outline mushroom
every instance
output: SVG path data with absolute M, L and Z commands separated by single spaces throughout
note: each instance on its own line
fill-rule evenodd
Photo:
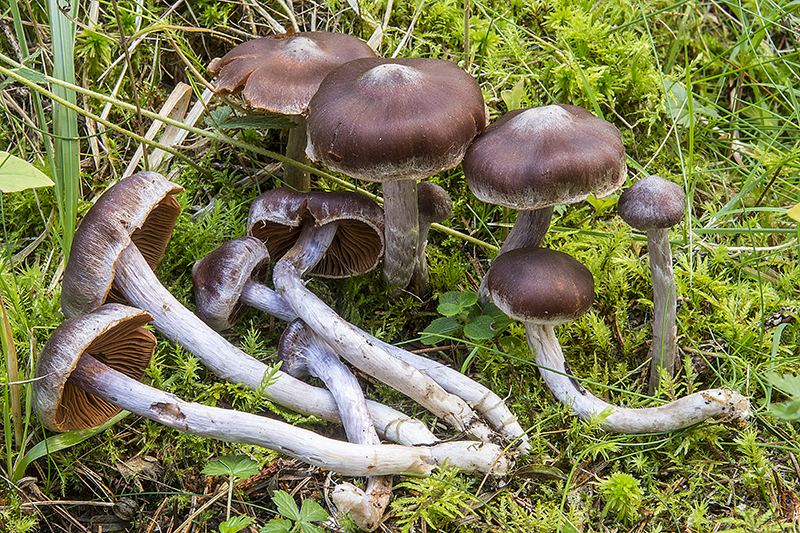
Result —
M 340 442 L 282 422 L 248 413 L 187 402 L 169 393 L 145 385 L 139 382 L 156 346 L 155 336 L 141 327 L 151 319 L 146 312 L 118 304 L 105 304 L 92 312 L 69 319 L 56 328 L 37 359 L 34 386 L 37 408 L 45 427 L 57 431 L 91 428 L 104 423 L 120 410 L 124 409 L 172 428 L 204 437 L 262 446 L 302 460 L 310 464 L 349 476 L 384 475 L 407 472 L 424 474 L 451 457 L 469 454 L 471 459 L 481 454 L 466 449 L 475 444 L 463 442 L 414 447 L 391 445 L 369 446 Z M 508 465 L 501 459 L 497 473 L 501 473 Z M 474 471 L 475 464 L 465 461 L 466 471 Z M 484 444 L 489 456 L 493 445 Z M 489 466 L 490 457 L 482 457 Z
M 549 249 L 528 247 L 505 252 L 494 261 L 487 275 L 488 290 L 493 302 L 509 316 L 524 323 L 528 342 L 545 383 L 559 401 L 568 406 L 580 417 L 587 420 L 599 418 L 601 427 L 608 431 L 637 434 L 674 431 L 708 420 L 742 423 L 751 414 L 748 399 L 733 390 L 713 389 L 692 394 L 661 406 L 648 408 L 623 408 L 612 405 L 594 396 L 577 381 L 567 365 L 559 342 L 554 332 L 554 326 L 574 320 L 590 309 L 594 298 L 594 284 L 591 272 L 582 264 L 567 254 Z
M 286 150 L 288 158 L 308 164 L 305 152 L 307 122 L 304 114 L 309 102 L 326 74 L 336 67 L 350 60 L 367 57 L 375 57 L 375 52 L 362 40 L 346 34 L 322 32 L 300 32 L 270 36 L 245 42 L 235 47 L 223 57 L 214 59 L 209 65 L 208 70 L 217 76 L 214 89 L 217 94 L 230 94 L 243 87 L 243 97 L 252 108 L 291 116 L 296 125 L 289 130 Z M 298 190 L 308 190 L 310 186 L 310 176 L 308 172 L 291 165 L 284 165 L 284 181 L 290 186 Z
M 425 254 L 428 236 L 432 223 L 443 223 L 452 213 L 453 203 L 447 192 L 438 184 L 428 181 L 420 181 L 417 186 L 419 221 L 419 245 L 416 251 L 416 265 L 414 275 L 409 286 L 418 296 L 423 297 L 427 294 L 428 269 Z
M 296 319 L 297 315 L 281 296 L 263 283 L 263 263 L 269 260 L 269 253 L 260 239 L 250 236 L 230 240 L 196 262 L 192 270 L 198 316 L 218 330 L 230 327 L 246 305 L 270 314 L 282 320 L 289 321 Z M 413 353 L 380 340 L 360 329 L 352 326 L 370 344 L 381 348 L 391 355 L 408 363 L 432 378 L 448 392 L 459 396 L 482 414 L 496 430 L 509 439 L 517 442 L 516 452 L 526 453 L 529 447 L 527 437 L 516 418 L 497 394 L 457 370 L 433 360 Z M 422 424 L 412 418 L 402 424 Z
M 477 198 L 485 202 L 519 210 L 514 226 L 498 252 L 498 256 L 517 248 L 540 245 L 549 228 L 554 206 L 580 202 L 591 195 L 601 198 L 614 192 L 624 183 L 627 173 L 625 150 L 619 130 L 612 124 L 577 106 L 559 104 L 510 111 L 489 126 L 475 140 L 466 153 L 462 165 L 469 188 Z M 482 306 L 487 303 L 485 276 L 478 293 Z
M 487 120 L 487 111 L 478 82 L 458 66 L 448 61 L 428 58 L 372 59 L 365 58 L 352 61 L 333 70 L 325 78 L 309 104 L 307 153 L 311 160 L 321 161 L 331 169 L 362 180 L 382 183 L 386 224 L 386 249 L 383 278 L 401 289 L 407 287 L 414 273 L 416 249 L 419 245 L 419 230 L 416 181 L 457 166 L 472 139 L 483 130 Z
M 300 320 L 294 320 L 282 334 L 278 353 L 283 362 L 283 370 L 299 379 L 308 373 L 322 380 L 333 395 L 339 408 L 344 428 L 349 441 L 354 444 L 379 445 L 380 441 L 368 411 L 362 391 L 355 377 L 333 352 L 327 344 Z M 391 496 L 393 482 L 391 476 L 369 476 L 365 491 L 350 483 L 339 484 L 333 491 L 332 498 L 342 513 L 348 513 L 359 528 L 370 532 L 378 527 Z
M 649 394 L 654 394 L 659 386 L 661 370 L 673 377 L 675 371 L 677 347 L 676 338 L 676 291 L 669 237 L 669 229 L 679 223 L 685 214 L 687 203 L 686 195 L 682 187 L 675 183 L 655 175 L 651 175 L 639 180 L 620 195 L 617 206 L 620 217 L 630 226 L 646 233 L 653 289 L 653 304 L 654 308 L 649 385 Z
M 65 268 L 61 294 L 62 310 L 67 318 L 90 312 L 109 300 L 131 304 L 150 313 L 157 330 L 195 355 L 215 374 L 229 381 L 242 384 L 254 390 L 262 390 L 272 401 L 298 412 L 319 417 L 330 422 L 340 422 L 338 410 L 331 394 L 277 371 L 273 378 L 274 382 L 264 389 L 262 382 L 271 372 L 270 368 L 232 345 L 174 298 L 159 282 L 152 270 L 165 250 L 180 209 L 174 196 L 183 189 L 155 172 L 142 172 L 123 179 L 104 192 L 87 213 L 76 232 L 69 260 Z M 375 402 L 369 402 L 370 410 L 378 431 L 388 439 L 405 444 L 430 443 L 427 430 L 420 435 L 417 425 L 401 423 L 394 410 Z
M 382 240 L 380 209 L 370 199 L 356 193 L 340 192 L 333 194 L 309 192 L 299 193 L 286 189 L 274 189 L 261 194 L 252 204 L 248 220 L 248 233 L 262 238 L 269 249 L 271 240 L 274 247 L 281 248 L 291 242 L 291 247 L 277 262 L 273 270 L 273 284 L 281 297 L 307 325 L 333 347 L 336 352 L 357 368 L 398 390 L 461 431 L 467 431 L 480 440 L 488 440 L 495 437 L 462 399 L 445 391 L 440 385 L 411 365 L 391 356 L 386 350 L 372 344 L 350 324 L 306 288 L 301 278 L 308 272 L 358 272 L 354 265 L 378 263 L 380 248 L 376 257 L 365 250 L 375 250 L 374 245 L 366 248 L 357 245 Z

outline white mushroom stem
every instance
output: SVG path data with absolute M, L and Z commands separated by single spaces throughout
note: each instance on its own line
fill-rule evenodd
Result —
M 295 358 L 304 359 L 308 371 L 314 376 L 322 380 L 333 395 L 339 408 L 343 426 L 350 442 L 355 444 L 372 445 L 380 445 L 381 443 L 373 424 L 362 391 L 356 378 L 322 339 L 308 328 L 294 323 L 287 332 L 295 337 L 291 344 L 297 352 L 292 354 Z M 336 486 L 331 496 L 341 512 L 349 514 L 359 528 L 372 532 L 379 524 L 390 501 L 393 483 L 391 476 L 369 476 L 365 491 L 350 483 L 343 483 Z
M 415 180 L 396 180 L 383 183 L 385 230 L 384 278 L 389 283 L 402 289 L 408 286 L 415 270 L 416 256 L 416 251 L 419 246 L 419 218 L 417 190 L 417 184 Z
M 467 432 L 480 440 L 487 441 L 496 437 L 488 427 L 480 421 L 470 407 L 460 398 L 445 391 L 439 384 L 412 366 L 392 356 L 379 346 L 373 344 L 305 287 L 301 278 L 304 273 L 318 262 L 327 248 L 336 230 L 334 222 L 318 227 L 304 225 L 300 235 L 294 245 L 276 264 L 273 271 L 273 280 L 277 292 L 304 322 L 331 345 L 335 351 L 357 368 L 398 390 L 459 430 Z
M 467 402 L 487 420 L 495 430 L 510 440 L 517 442 L 515 451 L 524 454 L 529 451 L 528 437 L 518 421 L 505 404 L 504 400 L 488 388 L 451 367 L 385 342 L 356 327 L 350 326 L 370 344 L 411 365 L 434 380 L 448 392 L 458 396 Z M 286 321 L 297 319 L 297 314 L 275 291 L 260 283 L 249 280 L 244 286 L 240 295 L 240 301 L 250 306 Z
M 678 430 L 708 420 L 719 422 L 743 422 L 750 416 L 750 405 L 747 398 L 736 392 L 726 389 L 713 389 L 692 394 L 661 406 L 648 408 L 623 408 L 612 405 L 594 396 L 575 379 L 568 368 L 561 348 L 552 326 L 527 323 L 525 327 L 529 346 L 535 354 L 535 361 L 546 384 L 559 401 L 569 406 L 580 417 L 586 420 L 602 417 L 601 427 L 607 431 L 629 434 L 660 433 Z
M 676 289 L 672 263 L 672 257 L 669 239 L 669 228 L 664 229 L 651 229 L 646 232 L 653 289 L 653 299 L 654 311 L 651 365 L 649 383 L 649 391 L 651 395 L 657 391 L 660 381 L 659 377 L 662 370 L 670 376 L 674 376 L 675 368 L 677 347 L 676 336 Z
M 69 379 L 73 384 L 122 408 L 172 428 L 204 437 L 265 447 L 302 460 L 310 464 L 348 476 L 387 475 L 407 472 L 425 474 L 446 460 L 453 462 L 453 458 L 466 457 L 465 461 L 457 461 L 469 471 L 475 471 L 475 463 L 478 458 L 485 460 L 483 467 L 494 467 L 491 453 L 482 455 L 474 452 L 475 443 L 459 442 L 416 447 L 389 445 L 372 446 L 347 443 L 326 438 L 309 431 L 281 422 L 252 414 L 187 402 L 171 394 L 145 385 L 114 370 L 84 353 L 79 360 Z M 498 470 L 508 466 L 500 460 Z M 493 446 L 482 444 L 488 450 Z
M 119 256 L 115 273 L 115 284 L 133 306 L 148 311 L 153 318 L 153 323 L 157 330 L 198 357 L 204 365 L 221 378 L 234 383 L 239 383 L 254 390 L 262 390 L 262 381 L 271 368 L 232 345 L 174 298 L 161 284 L 134 244 L 129 244 Z M 329 392 L 309 385 L 281 372 L 274 374 L 274 382 L 263 391 L 274 402 L 301 413 L 316 416 L 331 422 L 340 422 L 338 409 L 333 398 Z M 368 402 L 370 413 L 379 433 L 389 440 L 403 444 L 429 444 L 437 440 L 422 423 L 377 402 Z
M 519 211 L 513 226 L 494 259 L 509 251 L 521 248 L 540 246 L 550 226 L 554 208 L 550 206 L 537 209 Z M 485 307 L 491 300 L 488 294 L 487 281 L 487 276 L 484 276 L 479 287 L 478 294 L 480 305 Z

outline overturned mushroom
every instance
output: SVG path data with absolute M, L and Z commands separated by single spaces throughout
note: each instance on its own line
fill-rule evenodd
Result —
M 297 315 L 281 296 L 263 283 L 264 265 L 269 259 L 269 253 L 260 239 L 249 236 L 230 240 L 196 262 L 192 271 L 198 315 L 219 331 L 231 326 L 244 306 L 250 306 L 270 314 L 282 320 L 289 321 L 296 319 Z M 384 342 L 353 326 L 356 331 L 365 338 L 367 342 L 410 364 L 432 378 L 448 392 L 462 398 L 483 415 L 496 430 L 509 439 L 516 442 L 516 451 L 525 453 L 528 449 L 528 439 L 516 418 L 509 410 L 504 401 L 491 390 L 451 367 Z M 420 424 L 417 420 L 410 419 L 401 424 Z
M 568 406 L 580 417 L 588 420 L 601 417 L 601 427 L 608 431 L 631 434 L 674 431 L 708 420 L 723 422 L 741 422 L 750 416 L 750 406 L 746 397 L 728 389 L 714 389 L 695 393 L 658 407 L 633 409 L 614 406 L 594 396 L 576 380 L 566 364 L 561 347 L 554 333 L 554 326 L 574 320 L 589 310 L 594 299 L 594 284 L 592 275 L 586 267 L 567 254 L 543 248 L 523 248 L 507 252 L 496 258 L 487 275 L 487 286 L 493 302 L 509 316 L 524 323 L 528 341 L 544 381 L 558 400 Z
M 139 383 L 156 345 L 154 336 L 141 327 L 151 318 L 146 312 L 118 304 L 105 304 L 92 312 L 69 319 L 56 329 L 37 359 L 34 386 L 38 410 L 46 427 L 58 431 L 90 428 L 104 423 L 122 408 L 170 427 L 204 437 L 263 446 L 329 470 L 351 476 L 380 475 L 408 472 L 425 474 L 452 456 L 469 455 L 472 461 L 481 454 L 467 448 L 476 443 L 444 443 L 429 447 L 411 447 L 392 445 L 368 446 L 340 442 L 288 424 L 252 414 L 187 402 L 171 394 Z M 485 465 L 491 465 L 492 445 L 484 444 L 488 454 Z M 508 465 L 500 458 L 497 473 L 503 472 Z M 467 472 L 476 465 L 467 462 Z
M 653 336 L 651 350 L 651 361 L 649 383 L 649 393 L 654 394 L 658 388 L 660 371 L 664 371 L 670 376 L 674 376 L 677 350 L 676 333 L 676 291 L 669 234 L 669 229 L 679 223 L 686 211 L 686 194 L 681 186 L 655 175 L 652 175 L 641 179 L 621 194 L 617 206 L 620 217 L 632 227 L 646 232 L 647 244 L 653 288 Z
M 355 377 L 324 341 L 298 319 L 289 325 L 281 337 L 279 352 L 284 371 L 300 379 L 306 372 L 322 380 L 333 395 L 339 408 L 343 425 L 349 441 L 354 444 L 379 445 L 380 441 L 368 411 L 362 391 Z M 365 491 L 350 483 L 339 484 L 334 490 L 332 497 L 338 508 L 344 513 L 349 513 L 360 529 L 371 531 L 377 528 L 391 497 L 392 476 L 369 476 Z

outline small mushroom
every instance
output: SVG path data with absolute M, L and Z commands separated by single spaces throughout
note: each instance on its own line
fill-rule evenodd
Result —
M 297 315 L 281 296 L 262 283 L 263 263 L 269 260 L 269 254 L 265 245 L 257 238 L 249 236 L 228 241 L 206 256 L 197 261 L 192 270 L 198 316 L 218 330 L 229 328 L 244 306 L 251 306 L 287 322 L 296 319 Z M 515 416 L 511 413 L 503 400 L 489 389 L 453 368 L 387 343 L 354 326 L 356 331 L 370 344 L 381 348 L 391 355 L 408 363 L 432 378 L 448 392 L 459 396 L 481 413 L 497 431 L 517 444 L 516 452 L 526 453 L 529 447 L 527 437 Z M 418 442 L 426 442 L 423 437 L 426 430 L 422 423 L 414 419 L 397 420 L 408 431 L 420 425 Z
M 514 226 L 498 252 L 498 256 L 512 249 L 540 245 L 549 228 L 554 206 L 580 202 L 592 194 L 599 198 L 609 195 L 624 184 L 627 173 L 625 150 L 619 130 L 612 124 L 575 105 L 549 105 L 510 111 L 488 126 L 475 140 L 466 153 L 462 165 L 469 188 L 477 198 L 485 202 L 519 210 Z M 487 302 L 485 276 L 478 291 L 482 306 Z
M 309 104 L 307 154 L 313 160 L 321 161 L 331 169 L 362 180 L 382 183 L 386 224 L 386 251 L 384 263 L 384 279 L 398 287 L 407 288 L 414 272 L 416 249 L 419 245 L 419 230 L 416 181 L 457 166 L 471 141 L 485 127 L 487 112 L 479 83 L 460 67 L 448 61 L 428 58 L 376 59 L 365 58 L 352 61 L 333 70 L 327 75 Z
M 143 384 L 139 381 L 153 353 L 156 343 L 154 336 L 141 327 L 151 318 L 146 312 L 118 304 L 105 304 L 92 312 L 69 319 L 55 330 L 37 359 L 34 385 L 37 407 L 45 427 L 58 431 L 90 428 L 104 423 L 122 408 L 172 428 L 205 437 L 266 447 L 326 469 L 349 476 L 386 475 L 407 472 L 426 474 L 452 456 L 465 453 L 468 443 L 444 443 L 428 447 L 412 447 L 393 445 L 367 446 L 336 441 L 286 423 L 248 413 L 187 402 L 173 395 Z M 472 453 L 471 457 L 488 461 L 482 465 L 488 473 L 493 467 L 491 460 L 492 445 L 484 444 L 487 454 Z M 502 461 L 498 473 L 509 466 Z M 468 463 L 468 471 L 475 471 L 474 464 Z
M 283 363 L 282 369 L 299 379 L 306 372 L 322 380 L 333 395 L 339 408 L 343 425 L 349 441 L 354 444 L 379 445 L 380 441 L 368 411 L 362 391 L 355 377 L 333 352 L 327 344 L 300 320 L 295 320 L 286 329 L 281 338 L 278 354 Z M 350 483 L 339 484 L 333 491 L 332 498 L 341 512 L 348 513 L 359 528 L 370 532 L 378 527 L 391 497 L 393 481 L 391 476 L 369 476 L 365 491 Z
M 681 186 L 655 175 L 652 175 L 639 180 L 620 195 L 617 206 L 620 217 L 629 225 L 636 229 L 647 232 L 647 243 L 653 287 L 653 302 L 654 308 L 649 385 L 649 394 L 654 394 L 659 386 L 661 370 L 673 377 L 675 371 L 677 347 L 676 336 L 676 290 L 672 262 L 672 255 L 669 240 L 669 229 L 681 221 L 685 213 L 687 203 L 686 194 Z
M 375 264 L 379 257 L 365 257 L 365 248 L 355 247 L 349 242 L 366 240 L 362 233 L 354 240 L 347 230 L 351 219 L 357 218 L 363 231 L 373 230 L 373 238 L 381 239 L 382 232 L 374 230 L 383 226 L 380 217 L 365 225 L 365 215 L 373 210 L 366 205 L 375 203 L 365 197 L 354 193 L 340 193 L 333 195 L 322 193 L 303 193 L 304 199 L 292 191 L 275 189 L 261 194 L 251 207 L 247 233 L 256 234 L 256 229 L 269 227 L 276 221 L 286 221 L 290 226 L 282 230 L 274 227 L 275 241 L 282 243 L 291 234 L 299 232 L 291 247 L 277 262 L 273 270 L 273 283 L 281 297 L 307 325 L 330 344 L 335 351 L 359 369 L 400 391 L 461 431 L 466 430 L 481 440 L 493 439 L 491 430 L 480 421 L 470 407 L 460 398 L 445 391 L 440 385 L 411 365 L 393 357 L 379 346 L 373 345 L 351 325 L 305 287 L 301 277 L 316 268 L 319 263 L 331 263 L 330 271 L 342 270 L 338 263 L 353 256 L 359 259 L 358 263 Z M 329 253 L 336 242 L 341 251 L 337 253 Z M 265 242 L 269 249 L 271 237 L 269 233 Z M 375 206 L 373 213 L 379 214 L 380 210 Z
M 183 189 L 154 172 L 142 172 L 123 179 L 104 192 L 85 216 L 75 234 L 69 260 L 65 268 L 61 294 L 62 310 L 67 318 L 90 312 L 109 300 L 127 303 L 149 312 L 157 330 L 195 355 L 214 373 L 224 379 L 264 392 L 271 400 L 290 409 L 332 422 L 340 422 L 337 406 L 330 393 L 279 372 L 270 386 L 263 390 L 262 381 L 271 371 L 269 367 L 232 345 L 174 298 L 160 283 L 152 271 L 165 249 L 181 208 L 173 196 Z M 370 408 L 373 419 L 388 439 L 409 444 L 419 444 L 417 431 L 405 432 L 414 427 L 395 423 L 394 411 L 372 401 Z
M 309 102 L 325 76 L 334 68 L 353 59 L 375 56 L 375 52 L 362 40 L 346 34 L 323 32 L 300 32 L 265 37 L 245 42 L 235 47 L 223 57 L 214 59 L 209 65 L 209 71 L 216 75 L 215 90 L 216 94 L 230 94 L 242 88 L 245 100 L 253 108 L 291 116 L 297 127 L 289 129 L 286 152 L 288 158 L 308 164 L 305 149 L 307 133 L 305 113 Z M 308 190 L 310 186 L 310 175 L 298 167 L 284 165 L 284 179 L 289 186 L 298 190 Z
M 561 347 L 554 331 L 555 326 L 574 320 L 589 310 L 594 300 L 594 282 L 590 271 L 578 261 L 565 253 L 543 248 L 521 248 L 504 253 L 494 261 L 487 275 L 487 286 L 493 302 L 509 316 L 524 323 L 528 342 L 545 383 L 559 401 L 568 406 L 581 418 L 591 420 L 600 417 L 601 427 L 608 431 L 631 434 L 665 432 L 677 430 L 708 420 L 723 422 L 742 422 L 750 416 L 750 406 L 746 397 L 728 389 L 714 389 L 695 393 L 658 407 L 633 409 L 614 406 L 594 396 L 577 381 L 566 364 Z

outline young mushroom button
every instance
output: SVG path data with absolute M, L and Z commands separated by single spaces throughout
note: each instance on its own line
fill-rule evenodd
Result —
M 670 376 L 674 375 L 677 349 L 676 334 L 676 291 L 669 237 L 669 229 L 679 223 L 685 214 L 687 202 L 686 195 L 682 187 L 658 176 L 652 175 L 639 180 L 620 195 L 617 206 L 620 217 L 633 228 L 646 232 L 653 288 L 653 332 L 649 386 L 649 394 L 654 394 L 658 388 L 660 372 L 665 372 Z
M 243 97 L 252 108 L 291 116 L 296 125 L 289 130 L 287 145 L 287 157 L 308 164 L 305 154 L 307 120 L 304 115 L 311 99 L 325 76 L 335 67 L 357 58 L 375 57 L 374 51 L 362 40 L 350 35 L 324 32 L 300 32 L 271 36 L 248 41 L 237 46 L 221 58 L 214 59 L 209 65 L 209 71 L 218 76 L 214 82 L 216 94 L 230 94 L 243 87 Z M 308 190 L 311 176 L 293 165 L 284 165 L 284 178 L 289 185 L 298 190 Z
M 485 202 L 519 210 L 516 220 L 498 255 L 517 248 L 540 245 L 549 227 L 554 206 L 580 202 L 591 195 L 601 198 L 614 192 L 625 182 L 627 171 L 625 150 L 619 130 L 611 123 L 597 117 L 581 107 L 569 105 L 550 105 L 511 111 L 487 127 L 468 149 L 462 164 L 469 188 L 477 198 Z M 479 293 L 482 304 L 486 304 L 486 283 L 484 278 Z
M 706 420 L 743 422 L 750 414 L 749 401 L 737 392 L 724 389 L 709 390 L 693 394 L 659 407 L 634 409 L 614 406 L 594 396 L 577 381 L 567 365 L 553 327 L 576 319 L 589 310 L 594 298 L 593 278 L 588 269 L 575 259 L 564 253 L 542 248 L 522 248 L 508 252 L 496 258 L 488 273 L 488 290 L 494 303 L 509 316 L 524 323 L 528 342 L 545 383 L 559 401 L 568 406 L 580 417 L 587 420 L 601 417 L 600 426 L 609 431 L 624 433 L 652 433 L 678 430 Z
M 384 278 L 401 289 L 408 286 L 415 268 L 415 250 L 419 244 L 418 215 L 416 181 L 457 166 L 473 138 L 485 128 L 487 112 L 478 81 L 450 61 L 426 58 L 405 58 L 401 59 L 357 59 L 334 69 L 323 81 L 309 104 L 307 154 L 313 160 L 321 161 L 331 169 L 362 180 L 383 183 L 384 205 L 386 220 L 386 255 L 384 265 Z

